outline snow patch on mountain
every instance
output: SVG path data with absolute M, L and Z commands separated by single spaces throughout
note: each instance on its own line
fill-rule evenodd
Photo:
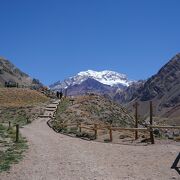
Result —
M 54 90 L 63 89 L 64 89 L 70 86 L 72 86 L 76 84 L 80 84 L 89 78 L 96 80 L 103 84 L 111 86 L 118 86 L 118 85 L 127 87 L 134 81 L 129 81 L 126 75 L 112 71 L 106 70 L 102 71 L 98 71 L 88 70 L 87 71 L 83 71 L 78 73 L 77 75 L 64 80 L 65 81 L 61 82 L 59 81 L 49 87 Z
M 126 75 L 122 74 L 112 71 L 105 70 L 103 71 L 99 71 L 87 70 L 89 71 L 85 71 L 78 73 L 79 76 L 83 76 L 85 77 L 92 78 L 104 84 L 112 86 L 114 85 L 121 84 L 125 86 L 129 86 L 129 82 Z

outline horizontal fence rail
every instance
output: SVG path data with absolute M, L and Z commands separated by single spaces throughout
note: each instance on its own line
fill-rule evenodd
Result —
M 134 128 L 116 127 L 108 125 L 96 124 L 90 124 L 86 125 L 88 124 L 76 123 L 61 123 L 60 125 L 63 127 L 70 127 L 74 126 L 78 127 L 80 132 L 82 132 L 82 129 L 91 130 L 89 131 L 94 131 L 95 138 L 97 138 L 98 134 L 98 130 L 105 130 L 109 131 L 109 140 L 112 141 L 113 139 L 112 132 L 115 131 L 130 131 L 137 132 L 135 131 L 140 132 L 138 131 L 143 132 L 150 132 L 152 131 L 153 133 L 153 129 L 180 129 L 180 126 L 163 126 L 147 125 L 147 127 L 143 128 Z M 152 140 L 151 142 L 153 144 L 154 144 Z
M 147 127 L 151 128 L 155 129 L 153 128 L 162 129 L 180 129 L 180 126 L 160 126 L 156 125 L 158 126 L 153 125 L 155 126 L 150 125 Z
M 68 127 L 76 126 L 79 130 L 79 132 L 82 132 L 82 129 L 91 130 L 89 131 L 94 131 L 95 140 L 97 138 L 98 134 L 98 130 L 105 130 L 109 131 L 109 140 L 112 141 L 113 139 L 112 132 L 115 131 L 130 131 L 134 132 L 135 140 L 139 139 L 138 138 L 138 132 L 149 132 L 150 140 L 151 144 L 154 144 L 154 132 L 153 134 L 154 129 L 180 129 L 180 126 L 167 126 L 157 125 L 153 125 L 153 108 L 152 101 L 149 102 L 150 113 L 150 117 L 149 124 L 144 127 L 138 127 L 138 116 L 139 118 L 138 111 L 138 107 L 139 105 L 136 101 L 134 105 L 135 111 L 135 116 L 134 127 L 119 127 L 105 124 L 105 125 L 100 124 L 96 123 L 92 124 L 84 124 L 79 122 L 75 123 L 60 123 L 60 126 L 64 127 Z M 55 116 L 55 114 L 57 110 L 57 108 L 56 109 L 53 116 L 51 116 L 52 120 L 53 118 L 55 122 L 56 121 Z M 48 110 L 52 108 L 50 106 L 46 108 L 48 109 Z

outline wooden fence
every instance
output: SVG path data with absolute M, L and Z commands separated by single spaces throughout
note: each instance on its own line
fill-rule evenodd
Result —
M 79 124 L 76 123 L 72 124 L 67 124 L 63 123 L 61 124 L 63 128 L 66 127 L 70 127 L 74 126 L 78 127 L 80 133 L 83 129 L 93 131 L 95 139 L 97 138 L 98 134 L 98 130 L 108 130 L 109 132 L 109 140 L 112 141 L 113 141 L 113 131 L 131 131 L 135 132 L 135 140 L 139 138 L 136 136 L 136 132 L 140 132 L 138 131 L 145 132 L 149 132 L 150 134 L 150 136 L 151 144 L 155 144 L 154 139 L 153 129 L 180 129 L 180 126 L 156 126 L 148 125 L 147 127 L 143 128 L 128 128 L 118 127 L 108 126 L 106 125 L 104 126 L 100 124 L 94 124 L 86 125 L 81 123 Z
M 155 144 L 154 137 L 153 129 L 180 129 L 180 126 L 165 126 L 153 125 L 153 110 L 152 101 L 150 101 L 150 118 L 149 125 L 145 126 L 147 127 L 139 128 L 138 125 L 138 103 L 135 103 L 134 108 L 135 106 L 135 124 L 133 128 L 129 127 L 128 128 L 120 127 L 114 127 L 110 125 L 92 124 L 88 125 L 75 123 L 76 124 L 67 124 L 63 123 L 62 126 L 62 127 L 75 126 L 79 128 L 79 132 L 82 132 L 82 129 L 91 130 L 89 131 L 94 131 L 94 135 L 96 139 L 98 135 L 98 130 L 108 130 L 109 132 L 109 140 L 112 141 L 113 139 L 113 131 L 131 131 L 135 132 L 135 140 L 139 139 L 138 138 L 138 132 L 140 131 L 149 132 L 151 144 Z

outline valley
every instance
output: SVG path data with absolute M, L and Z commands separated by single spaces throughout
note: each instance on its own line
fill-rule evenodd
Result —
M 0 0 L 0 41 L 1 45 L 0 50 L 0 180 L 180 180 L 180 43 L 180 0 L 136 0 L 13 0 Z
M 87 93 L 93 93 L 105 96 L 111 99 L 117 103 L 124 106 L 128 109 L 133 112 L 133 104 L 138 101 L 139 105 L 139 113 L 140 119 L 146 120 L 149 114 L 149 101 L 153 101 L 153 108 L 154 116 L 161 118 L 166 118 L 166 123 L 169 124 L 179 125 L 180 109 L 180 73 L 180 54 L 177 54 L 154 75 L 146 80 L 133 81 L 128 79 L 126 75 L 111 71 L 107 71 L 98 72 L 90 70 L 79 73 L 75 76 L 65 80 L 62 82 L 59 81 L 50 86 L 51 89 L 57 91 L 65 91 L 70 96 L 78 96 L 83 95 Z
M 135 81 L 128 80 L 126 75 L 110 71 L 106 71 L 98 72 L 90 70 L 81 72 L 76 76 L 49 86 L 49 88 L 41 84 L 39 80 L 34 80 L 14 66 L 8 61 L 0 59 L 1 70 L 0 79 L 1 84 L 0 93 L 0 168 L 1 175 L 0 179 L 5 180 L 31 178 L 48 178 L 52 179 L 58 176 L 68 180 L 72 178 L 76 179 L 80 176 L 84 179 L 94 178 L 99 180 L 102 176 L 105 179 L 120 179 L 124 178 L 133 179 L 144 179 L 148 178 L 159 179 L 165 179 L 178 178 L 176 171 L 168 169 L 177 155 L 179 147 L 180 129 L 173 129 L 173 126 L 179 126 L 180 119 L 179 110 L 179 87 L 180 55 L 178 54 L 164 66 L 160 69 L 158 73 L 147 80 Z M 171 126 L 172 129 L 162 129 L 154 128 L 152 132 L 155 143 L 153 146 L 149 128 L 150 122 L 149 101 L 153 102 L 153 112 L 152 117 L 154 126 Z M 19 142 L 15 142 L 16 135 L 15 126 L 17 123 L 20 127 L 20 138 Z M 135 135 L 137 130 L 132 130 L 136 125 L 136 120 L 138 124 L 136 128 L 144 131 L 138 131 L 137 140 Z M 57 91 L 63 93 L 63 97 L 59 100 L 56 96 Z M 137 119 L 136 118 L 134 104 L 138 102 Z M 131 151 L 135 155 L 132 157 L 128 156 Z M 68 169 L 72 169 L 72 176 L 69 174 Z M 158 165 L 155 161 L 156 157 L 159 157 Z M 128 167 L 134 168 L 131 174 Z M 50 106 L 57 106 L 54 111 Z M 145 163 L 139 163 L 140 158 Z M 163 156 L 169 157 L 164 160 Z M 77 160 L 78 164 L 72 162 Z M 110 164 L 106 164 L 107 160 Z M 147 169 L 151 169 L 152 173 Z M 166 173 L 162 172 L 166 169 Z

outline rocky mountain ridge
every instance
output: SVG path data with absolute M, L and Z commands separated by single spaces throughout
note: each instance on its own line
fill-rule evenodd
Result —
M 149 110 L 149 106 L 148 105 L 149 101 L 153 101 L 154 107 L 154 114 L 155 116 L 170 117 L 175 117 L 180 116 L 180 53 L 176 55 L 167 63 L 154 75 L 144 82 L 132 84 L 132 85 L 128 87 L 123 91 L 118 93 L 114 96 L 114 100 L 120 103 L 132 108 L 132 106 L 133 102 L 138 101 L 140 105 L 140 114 L 145 115 L 147 114 Z
M 117 88 L 118 87 L 115 87 L 103 84 L 96 80 L 91 78 L 89 78 L 87 79 L 80 84 L 76 84 L 68 87 L 66 90 L 67 95 L 70 96 L 84 95 L 88 93 L 93 93 L 101 95 L 106 95 L 110 96 L 114 94 L 116 92 Z
M 23 72 L 8 60 L 4 58 L 0 57 L 0 86 L 4 87 L 7 83 L 12 85 L 17 84 L 19 85 L 17 86 L 28 87 L 33 87 L 35 88 L 43 86 L 41 82 L 40 84 L 40 81 L 34 78 L 34 79 L 30 77 L 30 76 Z
M 104 85 L 108 85 L 108 86 L 121 88 L 124 87 L 128 87 L 133 81 L 128 80 L 127 76 L 123 74 L 118 73 L 113 71 L 106 70 L 102 71 L 98 71 L 89 70 L 85 71 L 80 72 L 76 75 L 72 77 L 68 78 L 61 82 L 62 81 L 59 81 L 49 86 L 53 90 L 57 90 L 66 89 L 71 86 L 78 85 L 82 83 L 88 79 L 93 79 L 99 82 Z

